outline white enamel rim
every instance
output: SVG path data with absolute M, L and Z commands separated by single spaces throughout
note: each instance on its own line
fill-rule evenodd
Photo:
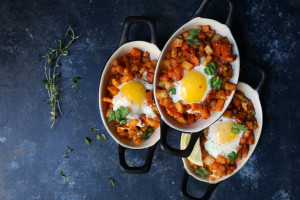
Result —
M 150 60 L 157 60 L 159 57 L 161 52 L 157 46 L 151 43 L 143 41 L 135 41 L 133 42 L 125 43 L 115 51 L 107 62 L 103 70 L 99 86 L 99 109 L 102 120 L 105 127 L 108 132 L 111 136 L 116 142 L 124 147 L 132 149 L 142 149 L 147 148 L 154 145 L 160 138 L 160 127 L 156 129 L 150 138 L 139 144 L 135 144 L 132 140 L 125 138 L 120 137 L 116 131 L 116 125 L 114 121 L 109 122 L 105 116 L 108 107 L 107 103 L 102 101 L 103 97 L 107 96 L 108 92 L 106 88 L 108 84 L 111 79 L 111 74 L 112 62 L 116 59 L 128 53 L 130 53 L 132 48 L 134 47 L 143 51 L 148 51 L 150 54 Z
M 224 113 L 232 99 L 235 92 L 232 93 L 225 102 L 223 110 L 220 112 L 213 111 L 210 118 L 206 120 L 199 118 L 195 123 L 187 125 L 185 124 L 181 124 L 172 117 L 167 114 L 165 110 L 158 102 L 156 95 L 157 87 L 159 79 L 160 74 L 162 69 L 162 62 L 165 55 L 170 49 L 172 44 L 173 39 L 175 39 L 177 35 L 181 34 L 187 30 L 189 30 L 198 25 L 210 25 L 210 27 L 216 31 L 216 33 L 227 37 L 229 41 L 232 46 L 232 50 L 233 54 L 237 55 L 237 59 L 233 62 L 229 63 L 232 65 L 233 72 L 233 76 L 230 80 L 231 83 L 237 84 L 239 76 L 240 70 L 240 58 L 238 49 L 237 45 L 229 28 L 225 25 L 217 21 L 210 19 L 205 18 L 197 17 L 182 26 L 173 34 L 165 45 L 163 49 L 160 57 L 157 64 L 155 72 L 154 81 L 154 95 L 156 104 L 162 119 L 169 126 L 175 129 L 180 131 L 189 133 L 198 132 L 204 129 L 209 126 L 214 122 Z
M 242 160 L 237 163 L 237 169 L 230 175 L 228 175 L 214 181 L 210 181 L 192 172 L 192 170 L 188 164 L 188 162 L 187 158 L 182 158 L 183 163 L 184 167 L 188 174 L 192 176 L 196 179 L 200 181 L 207 182 L 213 184 L 215 184 L 228 178 L 237 173 L 246 163 L 251 156 L 254 151 L 256 147 L 260 137 L 263 124 L 263 116 L 262 109 L 258 93 L 252 87 L 245 83 L 241 82 L 239 82 L 237 86 L 237 90 L 239 90 L 243 92 L 247 98 L 251 100 L 254 106 L 256 114 L 255 116 L 258 123 L 259 128 L 258 129 L 254 131 L 255 137 L 255 142 L 254 144 L 249 146 L 249 150 L 247 158 L 243 158 Z M 183 138 L 183 133 L 181 136 L 181 145 Z

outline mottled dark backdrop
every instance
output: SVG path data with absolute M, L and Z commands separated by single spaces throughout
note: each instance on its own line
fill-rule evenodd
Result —
M 125 18 L 130 15 L 145 15 L 156 19 L 161 48 L 172 33 L 190 18 L 201 2 L 195 0 L 135 1 L 57 0 L 47 1 L 1 0 L 0 5 L 0 200 L 32 199 L 181 199 L 179 190 L 181 182 L 182 166 L 181 159 L 167 155 L 158 148 L 155 154 L 152 167 L 149 173 L 144 175 L 129 175 L 122 172 L 119 166 L 115 143 L 111 137 L 102 143 L 102 149 L 98 149 L 99 142 L 93 140 L 91 146 L 86 145 L 84 139 L 87 136 L 94 138 L 89 129 L 95 126 L 100 128 L 102 133 L 106 132 L 100 118 L 98 107 L 98 86 L 102 69 L 107 60 L 117 47 L 121 34 Z M 238 2 L 232 29 L 240 50 L 242 63 L 257 63 L 268 73 L 267 82 L 261 97 L 264 110 L 264 125 L 262 135 L 255 151 L 247 164 L 235 175 L 218 186 L 211 199 L 299 199 L 299 179 L 300 175 L 299 140 L 299 71 L 299 18 L 300 2 L 296 0 L 285 1 L 275 0 L 248 0 Z M 48 107 L 42 100 L 48 95 L 40 82 L 43 78 L 44 69 L 41 63 L 37 62 L 37 56 L 46 52 L 47 48 L 56 44 L 56 39 L 62 36 L 67 28 L 67 21 L 74 25 L 74 30 L 83 37 L 74 43 L 70 50 L 71 54 L 62 60 L 62 89 L 61 102 L 64 115 L 58 118 L 54 131 L 47 133 L 50 125 Z M 205 13 L 206 17 L 224 21 L 227 11 L 226 4 L 218 0 L 214 0 Z M 148 39 L 149 35 L 147 27 L 134 25 L 130 39 Z M 200 196 L 206 185 L 190 178 L 188 191 L 193 195 Z M 129 151 L 128 158 L 131 163 L 142 163 L 146 151 Z M 73 91 L 71 79 L 76 76 L 81 76 L 78 94 Z M 67 144 L 74 149 L 69 159 L 60 158 L 65 153 Z M 172 139 L 173 145 L 178 144 L 179 134 L 174 133 Z M 69 176 L 66 183 L 60 175 L 61 169 Z M 115 188 L 108 183 L 109 176 L 115 180 Z

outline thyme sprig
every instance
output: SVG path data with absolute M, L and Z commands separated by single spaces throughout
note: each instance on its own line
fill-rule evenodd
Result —
M 59 45 L 53 48 L 49 48 L 48 52 L 43 56 L 39 55 L 38 59 L 40 62 L 43 58 L 44 60 L 45 79 L 41 81 L 45 86 L 48 92 L 48 97 L 46 100 L 48 105 L 49 103 L 50 107 L 50 115 L 51 113 L 50 121 L 52 121 L 49 131 L 49 133 L 54 125 L 55 121 L 57 117 L 57 109 L 61 115 L 63 114 L 61 110 L 60 104 L 59 95 L 61 91 L 59 86 L 57 84 L 57 78 L 62 74 L 57 72 L 57 68 L 60 67 L 59 62 L 61 57 L 63 56 L 67 56 L 69 53 L 68 49 L 71 44 L 77 39 L 80 37 L 76 36 L 71 26 L 69 24 L 69 26 L 64 39 L 58 39 Z

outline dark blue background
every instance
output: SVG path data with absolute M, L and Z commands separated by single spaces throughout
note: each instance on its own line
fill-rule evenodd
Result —
M 102 70 L 107 60 L 117 47 L 126 17 L 132 15 L 150 16 L 156 20 L 161 43 L 160 49 L 172 33 L 190 18 L 201 2 L 195 0 L 135 1 L 57 0 L 47 1 L 1 0 L 0 5 L 0 200 L 24 199 L 180 199 L 180 189 L 182 170 L 182 162 L 180 158 L 167 155 L 158 147 L 155 153 L 152 168 L 148 174 L 140 175 L 124 174 L 119 167 L 115 141 L 108 135 L 108 141 L 102 142 L 102 149 L 97 148 L 100 142 L 93 140 L 91 146 L 86 145 L 84 139 L 88 135 L 91 139 L 95 135 L 88 130 L 92 127 L 99 127 L 101 133 L 107 133 L 100 119 L 98 104 L 98 87 Z M 238 2 L 232 29 L 240 50 L 242 63 L 258 63 L 268 73 L 267 81 L 261 96 L 264 112 L 264 126 L 258 146 L 247 164 L 237 174 L 220 184 L 210 199 L 299 199 L 299 179 L 300 173 L 299 142 L 299 71 L 299 18 L 300 2 L 296 0 L 283 1 L 277 0 L 248 0 Z M 53 132 L 48 132 L 50 125 L 48 107 L 43 101 L 47 96 L 46 90 L 40 82 L 44 77 L 42 63 L 37 62 L 38 53 L 44 54 L 49 46 L 54 46 L 67 29 L 67 22 L 73 23 L 75 32 L 83 36 L 70 47 L 70 55 L 61 60 L 62 84 L 61 102 L 64 115 L 58 118 Z M 224 22 L 228 10 L 224 2 L 213 0 L 204 16 Z M 147 27 L 137 25 L 132 28 L 131 39 L 149 39 L 149 32 Z M 204 190 L 205 184 L 190 178 L 188 191 L 199 197 Z M 128 155 L 129 163 L 142 164 L 145 155 L 144 151 L 129 151 Z M 78 94 L 73 91 L 71 79 L 76 76 L 81 76 Z M 69 159 L 60 158 L 65 153 L 67 144 L 74 149 Z M 173 133 L 172 142 L 178 146 L 179 134 Z M 63 170 L 69 177 L 65 183 L 58 170 Z M 115 188 L 108 183 L 109 176 L 115 180 Z

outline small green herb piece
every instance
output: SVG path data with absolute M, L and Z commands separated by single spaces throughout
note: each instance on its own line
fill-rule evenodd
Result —
M 91 132 L 96 131 L 100 130 L 99 129 L 95 127 L 94 127 L 90 129 Z
M 62 170 L 60 170 L 60 175 L 65 178 L 63 179 L 66 181 L 68 177 L 66 176 Z
M 210 62 L 210 63 L 206 65 L 204 70 L 205 74 L 210 75 L 217 75 L 218 74 L 218 70 L 216 69 L 216 65 L 212 62 Z
M 82 77 L 76 77 L 72 79 L 74 84 L 72 87 L 74 87 L 76 92 L 78 92 L 79 87 L 78 89 L 79 81 L 81 78 Z
M 99 144 L 98 148 L 102 148 L 101 144 L 100 146 Z
M 230 162 L 234 162 L 237 158 L 238 156 L 238 152 L 236 152 L 232 151 L 232 152 L 228 154 L 228 158 Z
M 114 187 L 115 187 L 115 183 L 113 182 L 115 182 L 112 178 L 108 178 L 109 183 Z
M 115 120 L 121 124 L 122 125 L 123 125 L 129 122 L 131 120 L 126 118 L 126 117 L 130 112 L 130 110 L 126 107 L 121 106 L 115 111 L 112 109 L 109 111 L 108 118 L 109 121 L 114 120 Z
M 103 140 L 107 140 L 106 136 L 104 135 L 106 134 L 96 134 L 95 137 L 98 141 L 99 139 L 101 143 L 102 141 Z
M 211 87 L 215 90 L 219 89 L 221 86 L 223 82 L 222 78 L 218 76 L 215 78 L 216 77 L 212 77 L 209 81 L 210 87 Z
M 44 60 L 44 63 L 43 68 L 44 66 L 45 79 L 41 81 L 45 86 L 48 92 L 47 104 L 51 105 L 50 106 L 50 115 L 51 113 L 50 121 L 52 121 L 52 123 L 49 129 L 49 133 L 54 125 L 55 121 L 57 117 L 57 109 L 62 116 L 62 110 L 61 112 L 60 104 L 59 95 L 61 91 L 59 86 L 57 84 L 57 79 L 60 75 L 60 73 L 57 73 L 57 68 L 60 67 L 59 62 L 61 57 L 69 54 L 68 50 L 67 50 L 72 43 L 77 39 L 80 37 L 76 36 L 70 24 L 66 33 L 65 39 L 58 39 L 59 44 L 55 47 L 53 48 L 49 48 L 47 53 L 43 56 L 38 55 L 38 61 Z
M 176 93 L 176 88 L 171 88 L 171 87 L 167 89 L 167 91 L 172 93 L 172 95 L 175 95 Z
M 67 145 L 68 152 L 72 152 L 74 150 L 72 149 L 68 146 Z
M 193 29 L 189 31 L 189 36 L 183 39 L 187 40 L 190 45 L 199 45 L 200 41 L 199 39 L 195 38 L 193 38 L 201 32 L 201 31 L 197 29 Z
M 231 131 L 233 132 L 231 133 L 237 134 L 241 131 L 243 131 L 247 130 L 247 127 L 243 124 L 235 124 L 237 125 L 232 125 Z
M 66 159 L 69 158 L 68 153 L 68 152 L 72 152 L 72 150 L 68 145 L 67 148 L 68 149 L 62 157 Z
M 86 144 L 90 145 L 91 141 L 90 139 L 86 137 L 85 140 Z
M 200 169 L 196 169 L 195 172 L 196 173 L 201 175 L 201 177 L 205 178 L 209 175 L 209 171 L 207 169 L 203 168 L 198 168 Z
M 145 131 L 141 136 L 141 137 L 143 140 L 148 139 L 151 135 L 154 129 L 152 127 L 145 130 Z

